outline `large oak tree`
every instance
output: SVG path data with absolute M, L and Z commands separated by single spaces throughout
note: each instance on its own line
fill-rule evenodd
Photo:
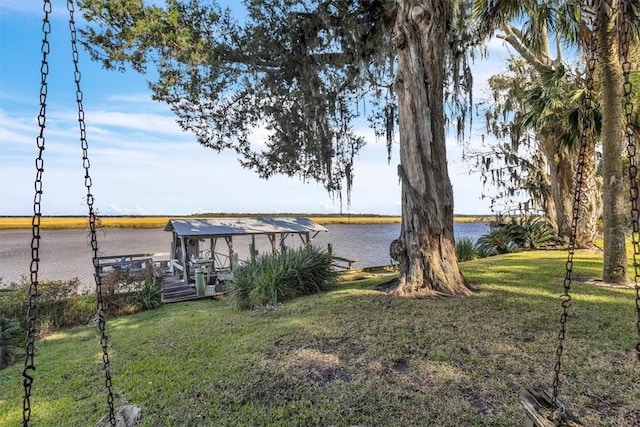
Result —
M 445 127 L 445 111 L 464 116 L 467 97 L 459 94 L 470 91 L 470 72 L 465 60 L 469 41 L 467 17 L 469 2 L 461 0 L 246 0 L 247 16 L 235 22 L 231 12 L 221 10 L 213 1 L 177 0 L 146 2 L 142 0 L 83 0 L 81 5 L 89 25 L 83 33 L 92 57 L 110 68 L 132 67 L 141 72 L 153 67 L 150 84 L 154 98 L 170 105 L 182 127 L 195 134 L 200 143 L 218 150 L 231 149 L 236 151 L 242 164 L 266 178 L 278 173 L 319 181 L 334 194 L 350 194 L 354 171 L 354 160 L 365 141 L 354 130 L 354 122 L 363 110 L 390 147 L 394 139 L 394 124 L 399 123 L 400 164 L 397 168 L 402 189 L 402 224 L 400 236 L 390 249 L 401 268 L 397 295 L 467 295 L 471 291 L 457 264 L 453 232 L 453 192 L 447 169 Z M 269 135 L 263 145 L 251 144 L 250 134 L 258 126 L 266 127 Z M 445 99 L 452 101 L 446 109 Z

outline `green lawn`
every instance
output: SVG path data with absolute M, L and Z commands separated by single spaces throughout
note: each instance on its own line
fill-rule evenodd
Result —
M 518 397 L 522 387 L 551 384 L 559 316 L 559 300 L 566 256 L 565 252 L 545 251 L 514 254 L 462 263 L 463 272 L 478 288 L 472 297 L 435 300 L 393 298 L 373 287 L 375 279 L 355 280 L 330 293 L 302 298 L 270 310 L 234 312 L 226 302 L 209 300 L 171 305 L 109 322 L 116 405 L 127 403 L 143 406 L 143 426 L 228 426 L 261 425 L 288 426 L 513 426 L 525 424 Z M 640 367 L 633 349 L 636 341 L 633 290 L 602 287 L 576 282 L 574 303 L 569 318 L 561 399 L 588 426 L 640 426 Z M 33 425 L 82 426 L 94 424 L 106 411 L 98 336 L 93 327 L 82 327 L 55 334 L 38 343 L 36 380 L 33 391 Z M 21 363 L 0 372 L 0 425 L 12 426 L 21 423 Z M 574 275 L 596 277 L 600 272 L 599 252 L 577 253 Z

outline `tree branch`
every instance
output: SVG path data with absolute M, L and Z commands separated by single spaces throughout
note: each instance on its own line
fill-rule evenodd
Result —
M 497 37 L 503 39 L 508 43 L 528 62 L 539 72 L 543 72 L 548 69 L 549 65 L 540 60 L 525 44 L 523 41 L 521 33 L 515 28 L 509 24 L 504 24 L 501 29 L 506 33 L 503 35 L 497 35 Z

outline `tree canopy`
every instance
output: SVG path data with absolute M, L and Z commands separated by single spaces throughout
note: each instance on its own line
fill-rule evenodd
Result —
M 349 195 L 354 174 L 354 159 L 367 141 L 355 130 L 354 122 L 363 116 L 386 143 L 390 156 L 397 116 L 397 102 L 393 89 L 397 66 L 391 33 L 397 14 L 397 3 L 387 0 L 345 0 L 331 1 L 245 0 L 246 15 L 238 18 L 237 10 L 223 9 L 216 1 L 170 0 L 163 2 L 146 2 L 142 0 L 84 0 L 80 3 L 89 26 L 82 30 L 85 45 L 92 57 L 110 69 L 124 70 L 129 67 L 144 73 L 150 65 L 157 70 L 157 78 L 149 82 L 154 99 L 167 103 L 175 113 L 182 128 L 193 133 L 200 144 L 218 150 L 235 149 L 243 166 L 255 170 L 263 179 L 279 173 L 320 182 L 330 192 Z M 471 75 L 466 59 L 468 36 L 454 30 L 448 41 L 458 66 L 452 66 L 451 104 L 460 117 L 460 131 L 469 105 L 452 93 L 469 87 Z M 264 143 L 252 142 L 250 135 L 256 128 L 266 128 L 268 136 Z M 463 29 L 464 16 L 451 20 Z
M 202 145 L 218 150 L 231 149 L 236 151 L 243 166 L 254 169 L 265 179 L 277 173 L 319 181 L 330 191 L 350 190 L 354 159 L 365 142 L 354 130 L 353 122 L 360 109 L 366 109 L 365 102 L 374 101 L 368 119 L 384 125 L 395 120 L 391 88 L 393 63 L 390 53 L 390 35 L 386 27 L 393 18 L 388 6 L 379 0 L 316 2 L 294 2 L 286 0 L 246 2 L 247 14 L 243 23 L 236 20 L 229 9 L 224 10 L 215 2 L 169 0 L 162 6 L 137 0 L 84 0 L 82 4 L 85 17 L 91 25 L 84 30 L 85 44 L 94 59 L 101 61 L 105 67 L 122 70 L 128 65 L 143 73 L 150 64 L 157 69 L 158 79 L 150 82 L 154 99 L 170 104 L 182 128 L 193 133 Z M 258 127 L 265 127 L 269 135 L 264 144 L 252 144 L 249 135 Z M 393 137 L 391 132 L 385 135 L 389 145 Z

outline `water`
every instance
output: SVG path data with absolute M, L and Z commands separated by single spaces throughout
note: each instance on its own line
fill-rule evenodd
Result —
M 390 243 L 399 236 L 400 224 L 366 224 L 362 225 L 336 224 L 326 226 L 328 233 L 320 233 L 313 242 L 324 248 L 330 242 L 333 246 L 333 253 L 338 256 L 355 260 L 354 268 L 358 268 L 390 264 L 388 252 Z M 85 285 L 91 286 L 93 282 L 92 257 L 88 232 L 81 230 L 43 230 L 40 248 L 39 280 L 66 280 L 76 277 Z M 145 229 L 110 228 L 99 231 L 98 240 L 101 255 L 139 254 L 146 253 L 155 254 L 155 259 L 167 259 L 171 241 L 171 233 L 158 229 Z M 31 255 L 31 230 L 2 230 L 0 234 L 0 276 L 4 285 L 21 280 L 21 275 L 28 275 Z M 488 225 L 480 223 L 462 223 L 453 225 L 456 238 L 469 237 L 475 240 L 488 231 Z M 234 238 L 234 248 L 238 251 L 241 258 L 247 257 L 250 238 Z M 257 248 L 260 252 L 269 251 L 266 237 L 260 236 L 257 240 Z

